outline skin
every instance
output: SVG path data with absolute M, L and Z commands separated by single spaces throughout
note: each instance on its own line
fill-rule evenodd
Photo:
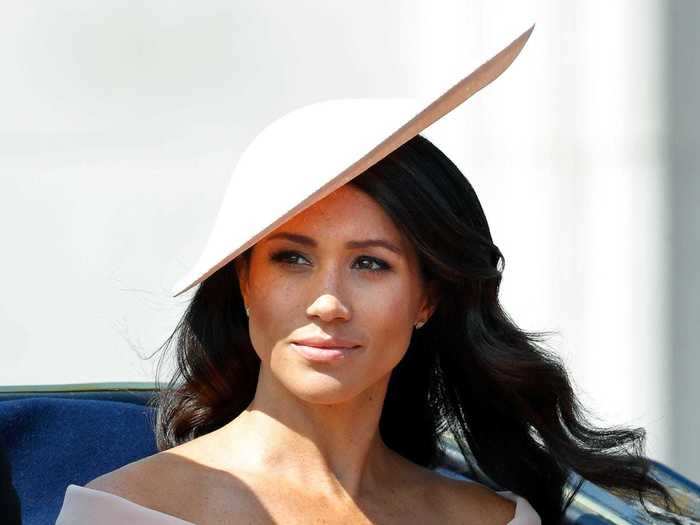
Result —
M 144 506 L 197 523 L 387 523 L 425 522 L 456 523 L 506 524 L 513 517 L 514 505 L 482 486 L 455 481 L 414 464 L 387 448 L 379 434 L 378 425 L 391 371 L 405 355 L 416 322 L 428 320 L 438 303 L 432 288 L 421 280 L 416 252 L 373 198 L 347 184 L 291 219 L 253 246 L 249 266 L 240 258 L 236 267 L 240 289 L 249 311 L 249 329 L 253 346 L 262 361 L 254 400 L 239 416 L 215 431 L 94 480 L 86 486 L 114 493 Z M 343 359 L 329 363 L 310 362 L 291 346 L 291 341 L 312 336 L 333 336 L 356 341 L 360 346 Z M 348 247 L 347 242 L 380 238 L 395 247 L 399 253 L 381 246 Z M 302 235 L 315 241 L 315 247 L 286 238 L 286 234 Z

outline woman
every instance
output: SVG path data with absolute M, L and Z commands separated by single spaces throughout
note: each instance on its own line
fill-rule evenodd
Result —
M 530 525 L 558 523 L 565 507 L 564 486 L 570 469 L 605 486 L 663 495 L 670 506 L 667 492 L 647 474 L 648 460 L 633 450 L 642 444 L 642 430 L 596 430 L 584 421 L 562 364 L 538 346 L 536 336 L 519 330 L 498 304 L 503 258 L 493 241 L 479 200 L 462 173 L 439 149 L 418 133 L 474 93 L 472 74 L 427 109 L 384 140 L 387 130 L 397 130 L 396 113 L 388 105 L 346 101 L 304 107 L 261 134 L 242 157 L 206 248 L 196 267 L 175 289 L 179 293 L 201 282 L 175 334 L 178 370 L 157 402 L 157 436 L 159 453 L 95 479 L 84 488 L 70 485 L 58 524 L 82 523 L 80 516 L 100 516 L 100 523 L 131 521 L 164 524 L 251 523 L 454 523 Z M 503 491 L 435 473 L 440 460 L 438 438 L 447 429 L 480 470 Z M 277 158 L 269 152 L 279 153 L 286 180 L 277 174 L 278 188 L 269 185 Z M 327 157 L 347 169 L 331 180 Z M 313 122 L 314 140 L 299 130 L 302 122 Z M 342 141 L 323 125 L 343 124 Z M 314 145 L 312 158 L 297 149 L 306 141 Z M 369 138 L 348 148 L 358 134 Z M 501 73 L 489 72 L 483 86 Z M 262 207 L 256 191 L 267 197 Z

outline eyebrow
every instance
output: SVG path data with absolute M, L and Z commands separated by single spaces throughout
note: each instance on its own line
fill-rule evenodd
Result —
M 349 241 L 345 244 L 346 248 L 351 248 L 382 247 L 399 255 L 403 255 L 402 250 L 394 244 L 384 239 L 367 239 L 363 240 L 357 240 Z M 305 245 L 315 247 L 319 244 L 312 238 L 304 235 L 286 232 L 278 232 L 268 237 L 267 240 L 282 238 Z

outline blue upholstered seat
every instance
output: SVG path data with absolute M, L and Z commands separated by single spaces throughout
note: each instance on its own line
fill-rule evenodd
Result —
M 26 394 L 0 398 L 0 452 L 3 456 L 2 464 L 0 506 L 1 523 L 18 523 L 19 515 L 24 525 L 54 524 L 68 484 L 83 485 L 98 476 L 156 452 L 154 435 L 148 423 L 154 409 L 144 406 L 145 396 L 137 394 L 101 392 L 81 392 L 68 395 L 54 395 Z

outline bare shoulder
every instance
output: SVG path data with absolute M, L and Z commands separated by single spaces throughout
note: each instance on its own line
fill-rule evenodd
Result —
M 180 454 L 167 451 L 155 454 L 131 463 L 98 477 L 87 483 L 85 487 L 119 496 L 139 505 L 163 512 L 172 512 L 172 508 L 166 508 L 166 502 L 177 501 L 178 492 L 182 491 L 183 487 L 191 486 L 191 478 L 188 474 L 188 459 Z
M 445 523 L 476 523 L 486 525 L 505 525 L 511 521 L 515 514 L 516 504 L 487 487 L 477 483 L 454 479 L 434 473 L 436 477 L 432 483 L 433 487 L 431 491 L 432 503 L 445 517 Z
M 514 519 L 516 504 L 482 484 L 448 477 L 431 469 L 412 463 L 398 454 L 394 454 L 395 464 L 394 472 L 398 472 L 401 480 L 397 490 L 406 493 L 411 501 L 420 501 L 422 509 L 430 516 L 429 521 L 445 524 L 474 525 L 505 525 Z

